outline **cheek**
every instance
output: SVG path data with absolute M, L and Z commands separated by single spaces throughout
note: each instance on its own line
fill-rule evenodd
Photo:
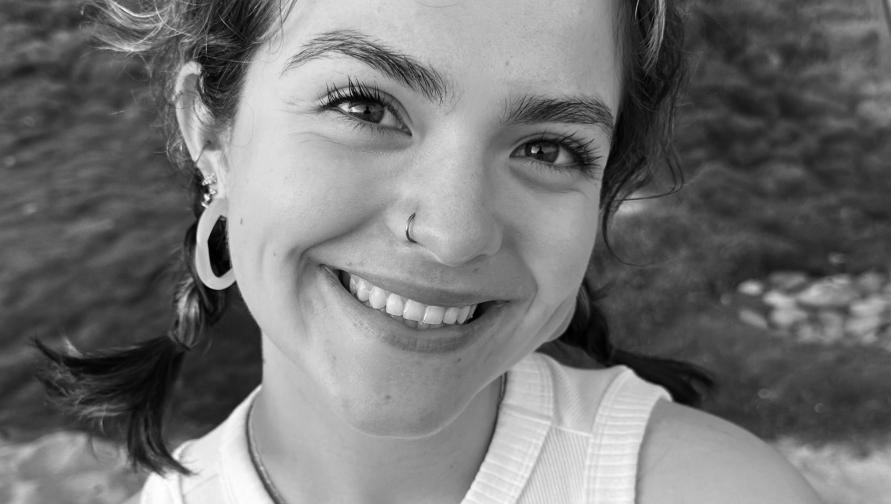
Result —
M 227 155 L 229 170 L 226 189 L 229 200 L 230 225 L 229 234 L 233 265 L 240 282 L 272 274 L 279 268 L 298 263 L 303 252 L 313 246 L 343 235 L 354 229 L 374 213 L 377 204 L 373 189 L 378 185 L 370 177 L 374 171 L 330 142 L 319 139 L 289 121 L 278 119 L 275 114 L 261 115 L 255 112 L 237 122 L 230 140 Z
M 593 195 L 597 192 L 592 190 L 556 196 L 550 201 L 537 206 L 539 210 L 538 215 L 526 217 L 526 235 L 535 237 L 526 240 L 524 245 L 526 261 L 535 277 L 538 288 L 537 297 L 552 306 L 562 304 L 566 299 L 575 298 L 578 287 L 586 272 L 595 241 L 598 222 L 598 198 Z

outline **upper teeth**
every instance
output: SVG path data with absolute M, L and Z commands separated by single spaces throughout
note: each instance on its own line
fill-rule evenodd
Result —
M 354 274 L 349 274 L 349 290 L 356 298 L 372 308 L 382 311 L 395 317 L 400 317 L 408 321 L 416 322 L 419 327 L 440 326 L 444 324 L 454 325 L 465 323 L 474 313 L 478 304 L 455 307 L 447 307 L 424 304 L 398 295 L 385 290 Z

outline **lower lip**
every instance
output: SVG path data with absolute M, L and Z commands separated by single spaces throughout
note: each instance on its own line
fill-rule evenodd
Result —
M 363 332 L 400 350 L 410 352 L 436 354 L 454 352 L 471 345 L 494 326 L 501 306 L 492 306 L 479 318 L 465 325 L 453 325 L 432 329 L 414 329 L 380 311 L 368 307 L 361 303 L 343 287 L 336 273 L 327 267 L 321 265 L 324 280 L 331 288 L 332 293 L 338 298 L 338 304 L 344 307 L 347 317 Z

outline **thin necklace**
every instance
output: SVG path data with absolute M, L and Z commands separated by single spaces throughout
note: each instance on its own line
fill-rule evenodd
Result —
M 287 502 L 272 481 L 267 469 L 261 460 L 254 435 L 253 424 L 253 409 L 254 403 L 252 401 L 248 411 L 247 420 L 247 434 L 250 458 L 253 466 L 259 475 L 263 485 L 267 493 L 275 504 L 287 504 Z M 498 404 L 500 405 L 505 395 L 507 383 L 507 373 L 503 373 L 500 378 Z
M 247 430 L 249 451 L 252 464 L 260 476 L 263 485 L 267 493 L 275 504 L 288 504 L 284 498 L 273 483 L 267 469 L 261 460 L 258 451 L 257 444 L 255 440 L 253 426 L 253 408 L 254 404 L 252 400 L 248 413 L 247 424 Z

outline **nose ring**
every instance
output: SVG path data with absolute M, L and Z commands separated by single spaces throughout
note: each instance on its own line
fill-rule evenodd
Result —
M 405 234 L 406 238 L 409 243 L 417 243 L 417 241 L 413 238 L 412 233 L 413 226 L 416 214 L 417 213 L 412 213 L 409 217 L 406 225 Z

